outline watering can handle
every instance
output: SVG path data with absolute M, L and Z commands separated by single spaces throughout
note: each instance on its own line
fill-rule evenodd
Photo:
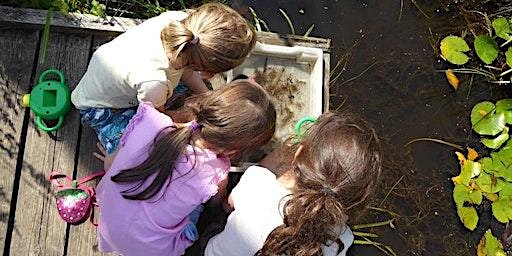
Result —
M 58 123 L 53 127 L 49 128 L 47 127 L 39 116 L 37 116 L 36 119 L 37 124 L 40 129 L 46 132 L 51 132 L 57 130 L 61 128 L 63 124 L 64 118 L 63 116 L 59 117 Z
M 61 71 L 54 69 L 49 69 L 45 71 L 39 76 L 38 83 L 42 83 L 46 81 L 45 79 L 48 74 L 54 74 L 58 76 L 60 80 L 60 81 L 63 85 L 65 81 L 63 73 Z

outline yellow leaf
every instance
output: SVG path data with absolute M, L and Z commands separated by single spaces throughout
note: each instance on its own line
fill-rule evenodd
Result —
M 477 256 L 487 256 L 486 252 L 484 251 L 486 239 L 485 236 L 483 236 L 479 243 L 477 247 Z
M 483 116 L 485 116 L 489 113 L 483 110 L 479 110 L 479 113 Z
M 449 69 L 445 71 L 445 74 L 450 85 L 451 85 L 456 91 L 459 85 L 459 80 L 455 75 L 453 71 L 454 70 Z
M 467 156 L 468 160 L 472 161 L 476 159 L 478 157 L 478 153 L 473 149 L 469 147 L 467 147 L 468 152 Z
M 460 184 L 461 184 L 460 180 L 460 176 L 455 176 L 457 177 L 452 177 L 452 181 L 453 181 L 455 185 Z
M 459 152 L 455 152 L 455 154 L 456 154 L 460 164 L 462 167 L 465 164 L 466 160 L 465 156 L 461 153 Z
M 483 192 L 483 194 L 486 198 L 492 202 L 494 202 L 498 200 L 498 196 L 494 193 L 487 193 Z

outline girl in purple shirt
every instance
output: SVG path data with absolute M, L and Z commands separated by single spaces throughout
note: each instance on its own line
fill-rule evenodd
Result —
M 119 149 L 113 154 L 102 157 L 107 173 L 98 184 L 97 197 L 100 206 L 99 247 L 101 252 L 115 252 L 124 255 L 181 255 L 193 242 L 185 230 L 193 224 L 189 215 L 213 196 L 221 193 L 226 184 L 226 178 L 230 164 L 229 157 L 258 147 L 269 141 L 273 135 L 275 128 L 276 112 L 268 94 L 252 80 L 236 80 L 217 90 L 194 96 L 187 105 L 195 119 L 188 123 L 176 123 L 168 116 L 159 112 L 149 103 L 142 103 L 122 136 Z

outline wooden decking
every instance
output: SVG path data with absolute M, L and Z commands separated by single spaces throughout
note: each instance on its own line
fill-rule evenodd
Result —
M 100 168 L 100 162 L 93 157 L 92 153 L 95 149 L 96 136 L 91 129 L 80 124 L 78 111 L 74 109 L 67 115 L 64 127 L 56 133 L 57 140 L 51 138 L 48 134 L 37 129 L 32 112 L 20 106 L 21 95 L 28 93 L 42 71 L 48 68 L 55 68 L 64 72 L 69 87 L 74 88 L 85 71 L 90 57 L 95 48 L 108 40 L 126 28 L 125 26 L 96 25 L 92 27 L 83 24 L 83 17 L 66 17 L 55 13 L 56 22 L 51 31 L 45 62 L 41 64 L 38 59 L 44 19 L 34 17 L 46 16 L 44 11 L 35 11 L 30 22 L 23 19 L 28 11 L 4 7 L 0 7 L 0 76 L 0 91 L 2 95 L 0 114 L 0 214 L 0 245 L 5 255 L 98 255 L 96 232 L 95 228 L 87 223 L 77 226 L 69 226 L 58 216 L 48 177 L 50 171 L 56 170 L 74 177 L 82 177 Z M 305 39 L 298 37 L 282 37 L 269 33 L 261 33 L 261 41 L 281 44 L 314 45 L 325 50 L 326 70 L 329 70 L 329 40 L 321 39 Z M 74 20 L 79 22 L 69 22 L 70 18 Z M 325 81 L 327 86 L 328 72 Z

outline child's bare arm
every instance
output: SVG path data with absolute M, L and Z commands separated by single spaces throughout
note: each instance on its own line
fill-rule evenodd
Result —
M 117 154 L 118 150 L 117 150 L 111 154 L 107 154 L 106 150 L 103 147 L 98 141 L 96 145 L 100 153 L 94 152 L 93 155 L 98 159 L 103 162 L 104 166 L 104 170 L 107 171 L 109 170 Z
M 193 71 L 189 69 L 185 69 L 183 73 L 182 78 L 183 82 L 195 93 L 193 94 L 200 94 L 208 91 L 208 89 L 206 85 L 201 78 L 201 77 L 198 72 Z
M 208 204 L 209 204 L 215 207 L 222 205 L 223 207 L 227 202 L 227 190 L 228 178 L 226 178 L 218 184 L 218 191 L 216 195 L 209 200 Z

